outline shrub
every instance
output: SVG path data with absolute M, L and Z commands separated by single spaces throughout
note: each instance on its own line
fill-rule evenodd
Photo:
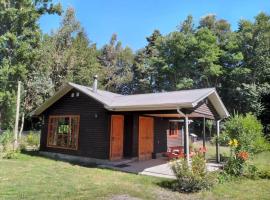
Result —
M 224 125 L 225 129 L 222 134 L 224 134 L 225 138 L 229 137 L 231 139 L 236 139 L 239 143 L 238 149 L 244 150 L 249 152 L 250 153 L 257 153 L 269 149 L 269 144 L 266 140 L 263 135 L 263 127 L 261 123 L 257 119 L 254 115 L 248 114 L 246 116 L 242 115 L 235 115 L 232 117 L 227 121 L 226 121 Z
M 259 177 L 263 179 L 270 179 L 270 170 L 260 170 L 257 172 L 258 176 Z
M 0 145 L 2 149 L 3 152 L 7 150 L 8 146 L 12 144 L 14 140 L 13 137 L 13 133 L 10 131 L 8 130 L 4 132 L 0 135 Z
M 27 135 L 26 140 L 27 144 L 31 146 L 39 146 L 40 140 L 40 134 L 31 132 Z
M 18 156 L 19 150 L 8 149 L 10 150 L 6 151 L 3 155 L 3 158 L 8 159 L 16 159 Z
M 17 151 L 14 150 L 13 145 L 14 140 L 13 136 L 13 132 L 8 130 L 1 134 L 0 137 L 0 157 L 9 159 L 18 157 L 17 156 Z
M 22 150 L 26 150 L 30 148 L 31 149 L 38 149 L 40 142 L 40 135 L 39 133 L 35 133 L 31 131 L 30 133 L 23 137 L 22 138 L 20 141 L 20 147 Z
M 243 174 L 243 171 L 245 166 L 245 162 L 242 160 L 234 156 L 231 156 L 228 160 L 225 166 L 224 167 L 225 172 L 228 174 L 236 176 L 239 176 Z
M 218 139 L 219 145 L 223 146 L 227 146 L 229 141 L 230 141 L 230 139 L 229 135 L 224 132 L 222 132 L 219 137 Z M 216 143 L 217 137 L 215 134 L 214 138 L 213 136 L 210 142 L 211 142 L 211 144 L 215 145 Z
M 258 169 L 255 165 L 249 164 L 245 167 L 244 172 L 244 176 L 248 178 L 255 179 L 259 177 L 258 174 L 259 176 L 258 171 Z
M 183 192 L 195 192 L 204 189 L 208 189 L 212 187 L 216 181 L 217 179 L 215 174 L 214 173 L 210 173 L 206 171 L 206 164 L 204 159 L 202 155 L 196 154 L 192 159 L 191 165 L 189 168 L 187 161 L 184 159 L 179 159 L 172 162 L 172 169 L 177 179 L 177 181 L 174 187 L 175 190 Z

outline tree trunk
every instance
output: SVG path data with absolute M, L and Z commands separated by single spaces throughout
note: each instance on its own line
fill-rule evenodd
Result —
M 24 111 L 22 114 L 21 125 L 19 133 L 19 138 L 20 140 L 22 135 L 24 124 Z

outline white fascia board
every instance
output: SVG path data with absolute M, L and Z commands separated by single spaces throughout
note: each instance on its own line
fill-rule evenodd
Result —
M 213 90 L 212 90 L 208 93 L 202 96 L 192 103 L 193 107 L 197 106 L 198 103 L 202 101 L 202 100 L 206 98 L 213 93 L 217 91 L 213 88 Z
M 220 97 L 217 93 L 216 91 L 215 94 L 215 95 L 217 99 L 224 111 L 225 115 L 223 115 L 223 118 L 226 118 L 230 116 L 229 112 L 228 111 L 222 101 Z

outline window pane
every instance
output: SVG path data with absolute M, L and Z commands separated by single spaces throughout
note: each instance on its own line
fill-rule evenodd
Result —
M 47 145 L 49 146 L 63 148 L 73 149 L 77 149 L 77 145 L 79 128 L 79 116 L 50 116 L 49 118 L 48 131 L 48 138 Z

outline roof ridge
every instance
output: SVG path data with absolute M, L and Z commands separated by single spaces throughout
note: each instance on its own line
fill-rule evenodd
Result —
M 69 84 L 73 85 L 71 84 L 83 87 L 89 90 L 91 90 L 89 91 L 94 93 L 92 87 L 79 84 L 71 82 L 69 82 Z M 97 89 L 97 91 L 100 91 L 113 94 L 115 95 L 124 96 L 124 95 L 117 93 L 116 93 L 109 91 L 105 90 Z M 96 94 L 98 94 L 97 92 Z

